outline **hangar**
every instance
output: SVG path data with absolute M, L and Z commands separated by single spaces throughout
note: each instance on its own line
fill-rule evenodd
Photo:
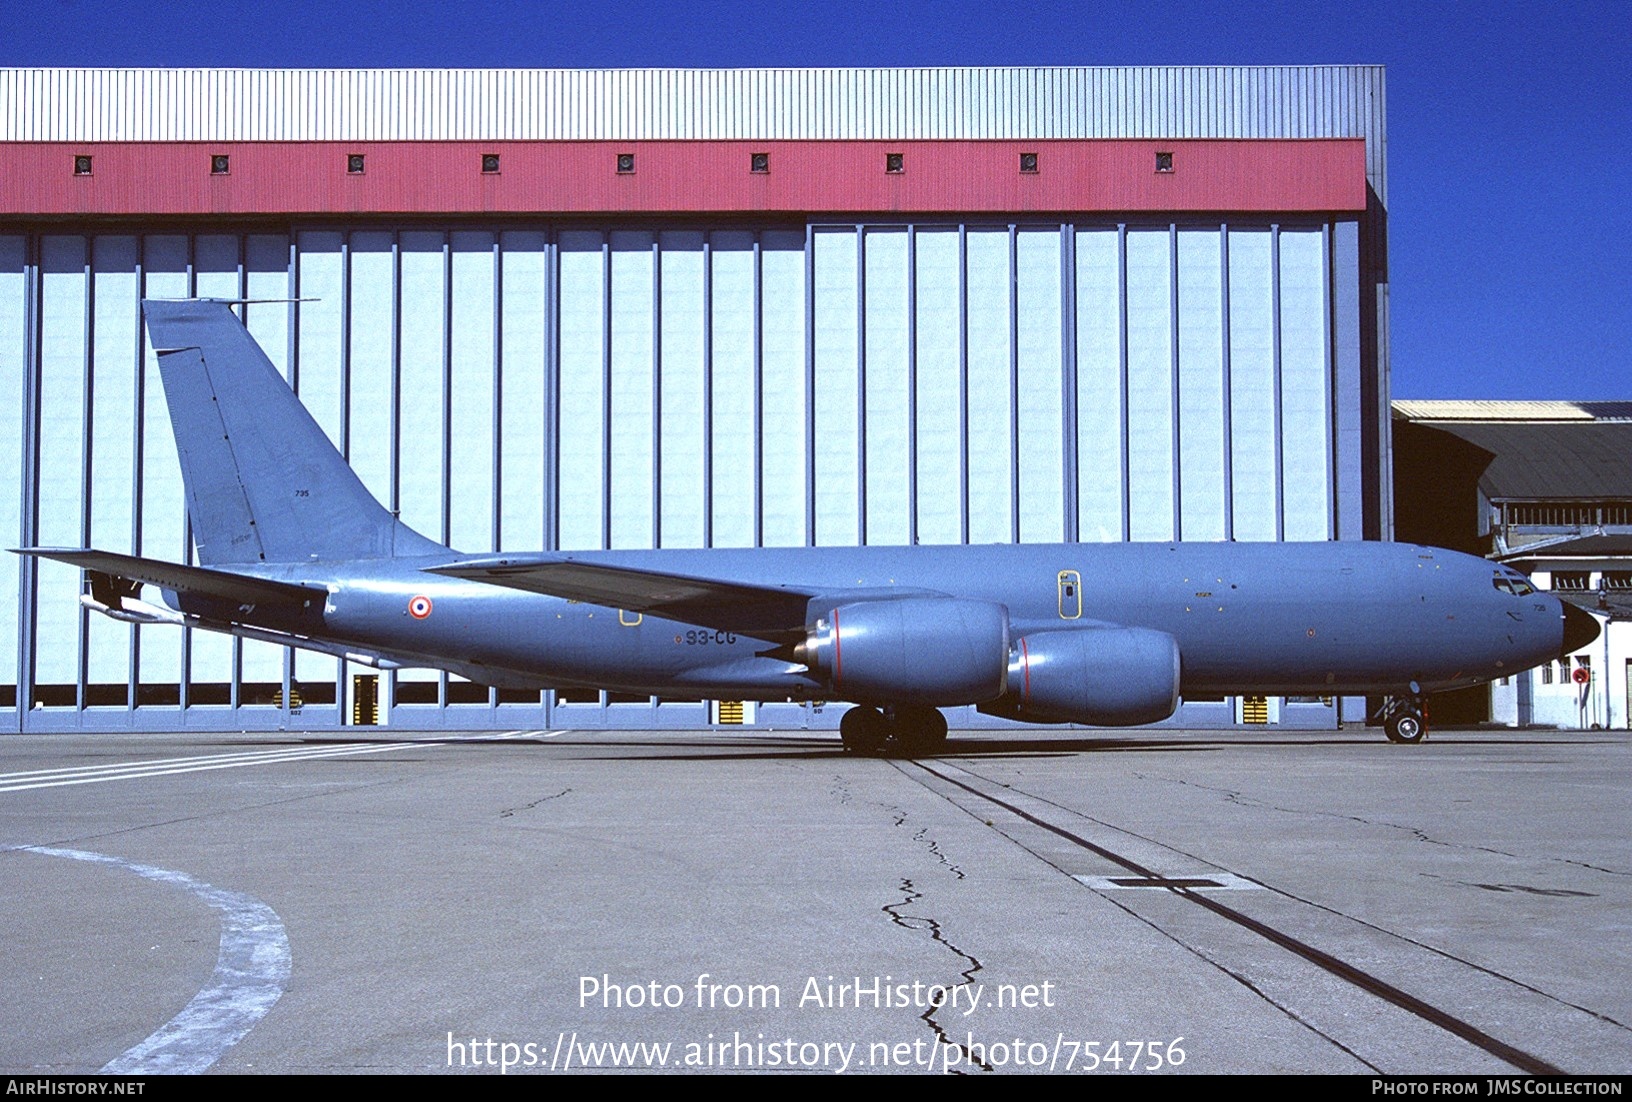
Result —
M 193 551 L 163 396 L 138 309 L 142 296 L 243 298 L 246 323 L 373 492 L 413 526 L 462 550 L 1158 540 L 1346 540 L 1390 537 L 1384 72 L 1375 66 L 623 71 L 0 70 L 0 411 L 0 481 L 0 527 L 21 545 L 87 546 L 189 562 Z M 84 612 L 77 570 L 5 556 L 0 567 L 9 623 L 0 624 L 0 702 L 14 731 L 322 728 L 358 723 L 457 728 L 836 726 L 838 708 L 491 690 L 435 671 L 378 671 L 251 641 L 113 623 Z M 1362 717 L 1358 700 L 1189 700 L 1173 722 L 1332 724 Z
M 1512 726 L 1553 726 L 1578 729 L 1627 728 L 1632 697 L 1632 479 L 1632 404 L 1619 401 L 1413 401 L 1393 403 L 1397 536 L 1489 557 L 1528 574 L 1537 586 L 1595 615 L 1604 628 L 1591 646 L 1486 686 L 1447 694 L 1435 704 L 1435 714 L 1457 722 L 1492 721 Z

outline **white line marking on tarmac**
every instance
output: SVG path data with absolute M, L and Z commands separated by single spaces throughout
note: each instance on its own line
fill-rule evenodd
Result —
M 227 753 L 76 767 L 44 769 L 0 774 L 0 793 L 4 793 L 99 782 L 181 774 L 250 766 L 418 749 L 432 749 L 459 742 L 490 741 L 527 737 L 543 733 L 536 731 L 514 731 L 493 735 L 483 733 L 390 743 L 359 743 L 324 746 L 305 745 L 270 749 L 251 749 Z
M 266 904 L 247 894 L 222 889 L 177 871 L 138 864 L 104 854 L 42 846 L 15 847 L 26 852 L 114 866 L 158 882 L 182 888 L 219 912 L 221 928 L 218 957 L 212 980 L 177 1015 L 144 1040 L 100 1068 L 103 1075 L 194 1074 L 205 1071 L 252 1029 L 280 998 L 291 972 L 291 953 L 285 929 L 278 915 Z
M 436 743 L 396 743 L 388 745 L 362 744 L 323 748 L 304 747 L 277 751 L 258 751 L 156 762 L 132 762 L 119 765 L 86 767 L 76 770 L 41 770 L 31 774 L 12 774 L 12 783 L 0 784 L 0 793 L 206 771 L 336 757 L 387 752 L 440 745 Z

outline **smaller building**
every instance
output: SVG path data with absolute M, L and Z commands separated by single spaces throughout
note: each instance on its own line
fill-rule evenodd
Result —
M 1600 618 L 1605 630 L 1592 645 L 1568 657 L 1478 690 L 1450 696 L 1433 709 L 1436 722 L 1492 721 L 1512 725 L 1590 729 L 1631 727 L 1632 669 L 1632 402 L 1397 401 L 1393 403 L 1397 538 L 1481 554 L 1525 572 L 1540 589 L 1549 590 Z

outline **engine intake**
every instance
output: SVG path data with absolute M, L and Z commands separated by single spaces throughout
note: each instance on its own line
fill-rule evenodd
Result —
M 914 597 L 856 602 L 833 607 L 810 627 L 806 641 L 796 649 L 796 656 L 827 679 L 836 697 L 857 702 L 954 706 L 993 701 L 1004 693 L 1010 650 L 1007 607 L 992 602 L 946 597 Z
M 1181 660 L 1176 640 L 1166 633 L 1144 628 L 1083 628 L 1029 634 L 1017 640 L 1010 654 L 1007 694 L 980 710 L 1007 718 L 1038 722 L 1069 722 L 1107 726 L 1130 726 L 1156 722 L 1172 715 L 1179 702 Z

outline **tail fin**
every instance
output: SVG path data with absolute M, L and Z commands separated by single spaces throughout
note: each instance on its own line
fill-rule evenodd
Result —
M 199 561 L 205 565 L 373 558 L 436 554 L 447 550 L 404 525 L 372 497 L 224 300 L 143 300 L 144 316 L 157 355 L 183 475 Z

